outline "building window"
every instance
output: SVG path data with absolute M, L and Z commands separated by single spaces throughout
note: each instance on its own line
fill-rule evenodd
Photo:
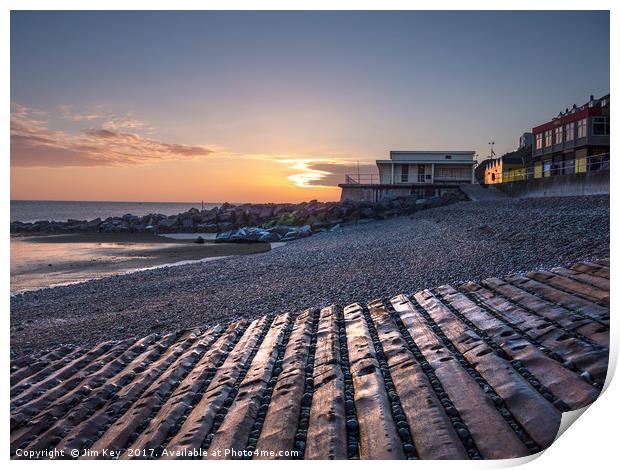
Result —
M 593 135 L 606 136 L 610 135 L 610 124 L 609 117 L 594 117 L 593 120 Z
M 564 138 L 566 142 L 572 141 L 574 138 L 574 123 L 570 123 L 565 125 L 564 132 Z
M 551 130 L 547 130 L 546 132 L 545 130 L 545 147 L 551 147 L 552 145 L 552 132 Z
M 587 119 L 580 119 L 582 120 L 577 121 L 577 138 L 581 138 L 586 137 L 587 133 Z
M 408 164 L 405 164 L 401 165 L 401 182 L 406 183 L 408 182 L 409 170 L 409 166 Z
M 561 128 L 561 126 L 554 129 L 555 139 L 555 144 L 561 144 L 563 140 L 562 126 Z
M 536 149 L 542 149 L 543 147 L 543 135 L 542 133 L 538 133 L 537 135 L 536 133 Z

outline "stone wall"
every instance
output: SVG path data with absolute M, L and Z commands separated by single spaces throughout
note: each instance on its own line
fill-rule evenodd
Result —
M 604 171 L 566 175 L 561 175 L 544 178 L 537 178 L 524 181 L 518 181 L 498 184 L 493 186 L 512 197 L 544 197 L 602 195 L 610 194 L 610 179 L 609 169 Z

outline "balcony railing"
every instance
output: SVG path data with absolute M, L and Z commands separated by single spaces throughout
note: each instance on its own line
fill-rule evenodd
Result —
M 345 174 L 345 184 L 380 184 L 380 178 L 379 174 Z
M 521 181 L 531 179 L 579 173 L 589 173 L 608 170 L 610 169 L 610 153 L 599 154 L 573 160 L 568 162 L 556 163 L 551 163 L 549 166 L 541 165 L 524 169 L 518 169 L 505 171 L 502 175 L 502 182 L 506 182 Z
M 381 184 L 381 180 L 379 174 L 345 174 L 345 184 Z M 406 184 L 410 183 L 423 184 L 431 184 L 432 182 L 429 174 L 417 175 L 413 174 L 406 177 L 399 175 L 394 175 L 395 180 L 393 184 Z M 470 181 L 469 177 L 446 175 L 435 175 L 435 182 L 468 182 Z
M 471 177 L 469 175 L 467 176 L 449 176 L 435 175 L 435 181 L 455 181 L 470 182 Z

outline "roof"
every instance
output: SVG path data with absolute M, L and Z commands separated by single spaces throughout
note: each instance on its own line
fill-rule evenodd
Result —
M 413 161 L 405 160 L 376 160 L 376 164 L 397 164 L 406 163 L 427 164 L 456 165 L 471 165 L 477 163 L 473 160 L 412 160 Z
M 475 151 L 453 150 L 438 151 L 434 150 L 425 151 L 423 150 L 410 151 L 400 150 L 395 151 L 390 151 L 390 154 L 475 154 Z
M 559 113 L 557 116 L 550 120 L 533 128 L 532 132 L 536 134 L 552 129 L 560 125 L 562 125 L 592 116 L 598 116 L 602 115 L 602 108 L 609 106 L 609 101 L 610 95 L 609 93 L 595 100 L 592 95 L 589 101 L 579 106 L 575 105 L 571 108 Z M 602 101 L 606 99 L 606 103 L 603 107 Z

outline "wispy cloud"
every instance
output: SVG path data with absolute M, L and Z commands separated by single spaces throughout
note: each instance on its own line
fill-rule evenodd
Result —
M 151 127 L 144 123 L 146 122 L 126 116 L 124 117 L 114 117 L 110 119 L 103 122 L 102 127 L 108 129 L 114 130 L 121 129 L 146 129 Z
M 85 111 L 79 112 L 75 110 L 73 106 L 69 105 L 59 105 L 58 108 L 61 117 L 65 120 L 72 122 L 79 122 L 92 121 L 105 118 L 108 116 L 106 114 L 99 111 Z
M 109 110 L 105 110 L 102 106 L 96 106 L 88 109 L 76 110 L 72 105 L 58 105 L 59 116 L 64 120 L 74 123 L 93 123 L 95 120 L 100 122 L 99 126 L 103 128 L 112 130 L 151 129 L 146 122 L 135 118 L 129 114 L 120 114 Z
M 189 145 L 164 142 L 135 133 L 118 131 L 118 126 L 113 128 L 91 127 L 76 133 L 54 130 L 50 128 L 47 121 L 41 118 L 47 113 L 13 103 L 11 113 L 11 162 L 13 166 L 27 167 L 98 166 L 142 164 L 157 161 L 211 156 L 215 152 L 212 148 L 201 145 Z M 88 116 L 84 120 L 90 120 Z

